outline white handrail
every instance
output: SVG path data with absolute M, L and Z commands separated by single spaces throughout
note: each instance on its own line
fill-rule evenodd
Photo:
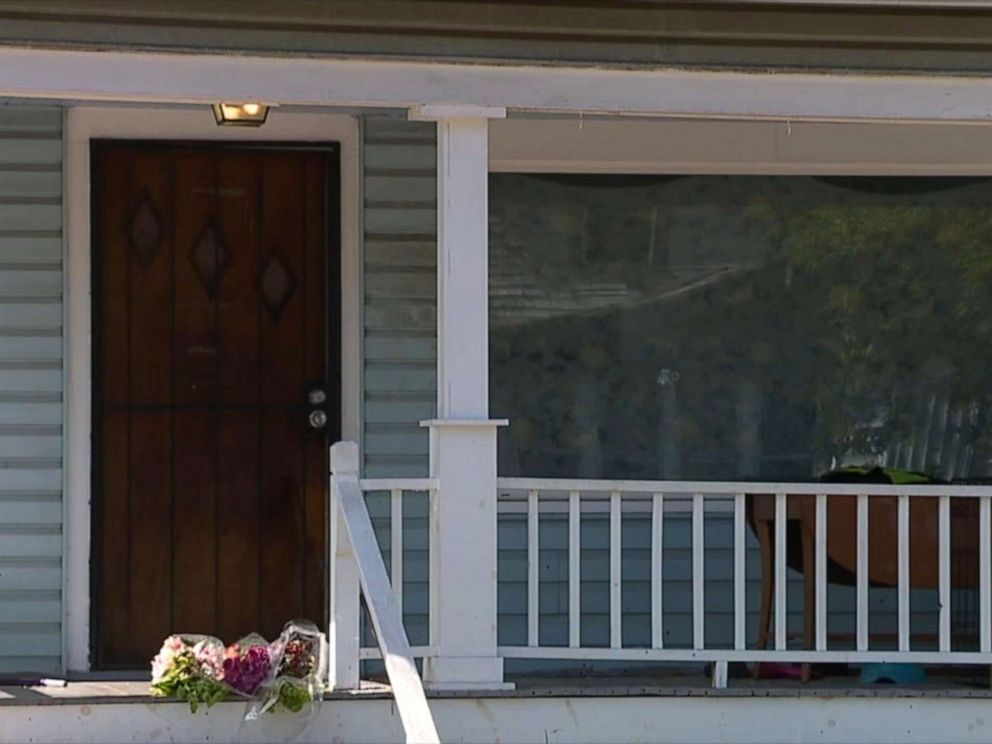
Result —
M 357 475 L 357 444 L 340 441 L 331 447 L 331 459 L 334 472 L 331 479 L 332 508 L 338 508 L 353 550 L 363 593 L 408 743 L 439 744 L 439 738 L 403 623 L 402 617 L 379 548 Z
M 545 493 L 552 492 L 563 498 L 572 490 L 607 499 L 612 492 L 621 492 L 625 498 L 651 498 L 656 493 L 689 497 L 694 494 L 734 496 L 739 493 L 760 494 L 816 495 L 823 493 L 830 495 L 904 496 L 943 496 L 969 498 L 992 496 L 992 486 L 960 485 L 900 485 L 857 483 L 801 483 L 730 481 L 724 482 L 617 480 L 504 477 L 497 480 L 500 498 L 520 498 L 507 491 L 525 492 L 535 490 Z

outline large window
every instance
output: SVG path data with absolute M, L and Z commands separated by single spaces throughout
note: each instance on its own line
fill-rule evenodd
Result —
M 500 436 L 501 475 L 722 480 L 812 480 L 841 464 L 876 463 L 958 480 L 987 478 L 992 466 L 992 179 L 929 177 L 632 176 L 494 173 L 491 178 L 491 409 L 512 423 Z

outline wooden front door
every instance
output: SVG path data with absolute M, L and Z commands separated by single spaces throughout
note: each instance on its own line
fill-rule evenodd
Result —
M 215 634 L 228 643 L 255 629 L 271 639 L 290 618 L 324 622 L 327 443 L 339 434 L 336 274 L 336 161 L 334 152 L 107 143 L 93 147 L 93 371 L 93 639 L 98 668 L 145 666 L 166 635 L 175 632 Z M 318 408 L 326 412 L 327 426 L 315 429 L 308 418 Z

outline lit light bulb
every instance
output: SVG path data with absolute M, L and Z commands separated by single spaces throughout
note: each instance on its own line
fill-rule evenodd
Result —
M 265 123 L 267 117 L 269 106 L 258 102 L 231 102 L 227 103 L 223 102 L 211 105 L 218 125 L 249 126 L 258 127 Z

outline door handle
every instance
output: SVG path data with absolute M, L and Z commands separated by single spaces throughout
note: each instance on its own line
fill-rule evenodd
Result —
M 328 417 L 324 407 L 327 401 L 327 394 L 325 388 L 318 386 L 312 386 L 307 391 L 307 401 L 311 409 L 308 414 L 307 419 L 308 425 L 315 430 L 320 430 L 326 427 L 328 421 Z
M 323 429 L 327 423 L 327 415 L 325 411 L 320 409 L 316 409 L 311 411 L 308 416 L 308 422 L 311 428 L 318 430 Z

